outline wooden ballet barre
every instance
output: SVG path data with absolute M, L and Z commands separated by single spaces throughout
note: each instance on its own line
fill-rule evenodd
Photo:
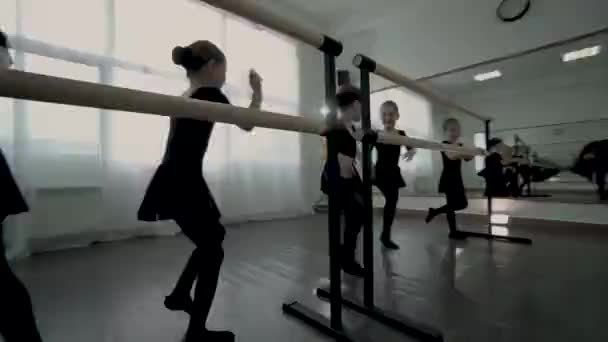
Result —
M 342 51 L 342 44 L 335 40 L 321 33 L 298 24 L 292 21 L 275 14 L 263 8 L 253 0 L 199 0 L 210 5 L 240 16 L 253 22 L 267 27 L 310 45 L 337 57 Z
M 489 121 L 491 118 L 483 116 L 463 107 L 452 101 L 436 93 L 428 88 L 423 86 L 414 80 L 395 71 L 379 63 L 368 57 L 358 53 L 353 60 L 353 64 L 357 67 L 375 74 L 403 87 L 413 91 L 425 97 L 431 101 L 457 110 L 482 121 Z
M 384 144 L 408 146 L 408 147 L 441 151 L 461 153 L 462 154 L 472 156 L 483 156 L 488 155 L 486 151 L 480 148 L 461 146 L 414 138 L 393 134 L 387 134 L 383 132 L 378 132 L 378 142 Z
M 325 121 L 299 116 L 295 116 L 204 101 L 176 96 L 167 95 L 95 83 L 68 79 L 14 70 L 0 71 L 0 96 L 26 100 L 130 112 L 153 114 L 162 116 L 186 118 L 247 126 L 251 126 L 320 135 L 327 131 Z M 457 152 L 472 155 L 481 155 L 483 150 L 467 147 L 462 147 L 414 138 L 378 133 L 378 140 L 386 144 L 403 145 L 416 148 Z
M 19 99 L 104 109 L 140 113 L 154 114 L 162 116 L 187 118 L 248 126 L 252 126 L 314 134 L 320 134 L 324 127 L 323 121 L 303 117 L 293 116 L 266 111 L 246 108 L 176 96 L 167 95 L 94 83 L 49 76 L 14 70 L 0 71 L 0 96 Z

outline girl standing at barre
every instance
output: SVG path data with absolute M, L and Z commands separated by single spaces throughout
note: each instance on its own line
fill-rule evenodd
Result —
M 338 91 L 336 98 L 340 116 L 339 118 L 328 117 L 330 129 L 323 134 L 329 139 L 334 139 L 337 146 L 340 177 L 337 189 L 339 196 L 339 202 L 345 218 L 344 240 L 341 252 L 341 259 L 342 269 L 349 274 L 364 277 L 364 270 L 356 260 L 355 255 L 358 237 L 362 227 L 364 214 L 363 197 L 363 185 L 356 167 L 357 147 L 357 141 L 363 138 L 362 131 L 355 128 L 352 124 L 361 120 L 361 112 L 360 93 L 357 88 L 350 86 L 342 86 Z M 326 162 L 321 181 L 321 190 L 329 196 L 329 188 Z
M 162 162 L 152 179 L 147 190 L 138 213 L 139 219 L 144 221 L 173 220 L 178 224 L 184 234 L 195 244 L 195 248 L 175 286 L 174 290 L 164 301 L 165 308 L 175 311 L 185 311 L 191 315 L 185 338 L 185 342 L 218 341 L 232 341 L 236 338 L 233 333 L 228 331 L 209 331 L 205 326 L 215 294 L 224 253 L 222 245 L 226 231 L 220 221 L 220 213 L 202 173 L 203 162 L 214 125 L 213 122 L 182 118 L 172 118 L 165 154 Z M 173 51 L 173 61 L 185 69 L 190 83 L 190 89 L 183 95 L 194 99 L 229 104 L 228 100 L 221 90 L 226 78 L 226 59 L 224 53 L 215 45 L 208 41 L 197 41 L 187 47 L 176 47 Z M 250 108 L 260 108 L 262 97 L 261 78 L 253 69 L 250 73 L 249 82 L 253 93 Z M 197 280 L 193 300 L 189 296 L 195 280 Z M 240 127 L 245 130 L 250 130 L 254 127 Z
M 377 152 L 377 160 L 374 169 L 374 175 L 373 179 L 374 183 L 382 193 L 385 198 L 385 204 L 383 214 L 383 229 L 380 240 L 386 249 L 399 249 L 398 245 L 391 240 L 391 229 L 394 219 L 399 196 L 399 189 L 405 187 L 406 184 L 402 177 L 399 162 L 402 150 L 401 146 L 377 143 L 374 146 Z M 396 103 L 392 101 L 386 101 L 381 105 L 380 114 L 384 129 L 384 134 L 397 134 L 402 136 L 406 136 L 405 131 L 396 129 L 396 123 L 400 116 L 398 107 Z M 402 156 L 406 161 L 411 161 L 415 154 L 415 150 L 408 147 L 407 153 Z
M 442 152 L 443 169 L 442 171 L 439 184 L 439 192 L 444 193 L 446 200 L 446 204 L 439 208 L 430 208 L 425 221 L 429 223 L 437 216 L 441 214 L 446 214 L 450 232 L 449 237 L 453 239 L 466 239 L 465 235 L 457 229 L 455 212 L 467 208 L 468 202 L 463 182 L 461 168 L 462 160 L 469 161 L 473 159 L 472 156 L 460 153 L 452 152 Z M 461 130 L 459 120 L 452 118 L 448 118 L 443 124 L 443 129 L 447 139 L 444 143 L 461 146 L 463 145 L 458 142 L 461 134 Z
M 2 224 L 7 216 L 27 212 L 29 209 L 16 183 L 3 153 L 0 148 L 0 285 L 2 289 L 0 293 L 0 334 L 6 342 L 41 342 L 42 339 L 38 330 L 34 315 L 30 296 L 26 288 L 13 272 L 6 258 L 4 245 Z M 7 69 L 12 66 L 12 60 L 8 48 L 8 42 L 5 33 L 0 30 L 0 70 Z

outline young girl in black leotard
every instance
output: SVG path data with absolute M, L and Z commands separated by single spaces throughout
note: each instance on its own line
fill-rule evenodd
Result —
M 363 137 L 362 131 L 354 128 L 353 123 L 361 120 L 361 114 L 360 93 L 358 89 L 351 86 L 344 86 L 339 89 L 337 96 L 337 101 L 340 117 L 336 119 L 329 118 L 329 124 L 330 130 L 324 134 L 329 139 L 333 139 L 338 148 L 338 159 L 340 172 L 339 189 L 341 209 L 344 213 L 345 221 L 344 240 L 341 252 L 342 256 L 341 261 L 343 270 L 351 275 L 364 276 L 364 270 L 356 260 L 355 255 L 358 237 L 362 227 L 364 211 L 363 200 L 363 184 L 355 167 L 357 152 L 357 141 Z M 325 194 L 329 194 L 329 188 L 326 162 L 324 169 L 321 184 L 321 189 Z
M 214 125 L 212 122 L 180 118 L 172 118 L 166 151 L 162 162 L 151 181 L 138 213 L 139 219 L 144 221 L 173 220 L 178 224 L 182 231 L 196 246 L 183 271 L 173 291 L 165 300 L 165 305 L 168 309 L 190 312 L 190 321 L 185 338 L 185 342 L 218 341 L 233 341 L 235 337 L 230 331 L 216 332 L 207 330 L 205 326 L 216 290 L 220 269 L 224 256 L 222 244 L 226 232 L 220 221 L 220 213 L 202 173 L 203 161 Z M 173 61 L 185 69 L 191 85 L 185 96 L 195 99 L 230 104 L 221 90 L 226 78 L 226 59 L 222 51 L 209 41 L 198 41 L 187 47 L 176 47 L 173 52 Z M 250 76 L 250 83 L 253 93 L 250 108 L 259 108 L 262 101 L 261 78 L 252 70 Z M 197 279 L 194 301 L 190 298 L 190 290 Z M 253 127 L 241 127 L 250 131 Z
M 443 164 L 443 168 L 440 179 L 439 186 L 439 192 L 444 194 L 446 198 L 446 204 L 439 208 L 430 208 L 427 215 L 426 222 L 428 223 L 438 215 L 446 213 L 446 215 L 450 231 L 449 238 L 460 239 L 467 238 L 457 229 L 455 212 L 467 208 L 468 203 L 462 177 L 461 164 L 462 160 L 469 161 L 474 158 L 468 155 L 452 152 L 441 152 Z M 443 129 L 447 139 L 444 143 L 450 144 L 463 145 L 458 142 L 461 132 L 460 125 L 458 120 L 451 118 L 445 121 L 443 125 Z
M 608 174 L 608 139 L 591 142 L 584 146 L 571 170 L 573 172 L 587 178 L 596 184 L 599 197 L 602 201 L 608 200 L 608 189 L 606 185 L 606 177 Z
M 2 150 L 0 148 L 0 289 L 0 334 L 6 342 L 38 342 L 42 341 L 33 313 L 31 300 L 27 289 L 12 271 L 6 258 L 4 245 L 2 224 L 7 216 L 14 215 L 28 211 L 28 207 L 14 179 Z M 12 60 L 8 48 L 7 36 L 0 30 L 0 70 L 11 68 Z
M 401 146 L 377 143 L 374 146 L 377 152 L 377 160 L 374 169 L 374 175 L 373 179 L 374 183 L 382 193 L 385 198 L 385 204 L 383 214 L 383 230 L 380 239 L 386 249 L 399 249 L 398 245 L 391 240 L 391 229 L 394 218 L 399 197 L 399 189 L 405 187 L 406 183 L 403 179 L 399 165 L 402 150 Z M 397 104 L 392 101 L 386 101 L 381 105 L 380 112 L 385 134 L 395 134 L 406 136 L 405 131 L 396 129 L 396 123 L 400 116 Z M 415 153 L 414 149 L 408 148 L 408 152 L 403 157 L 408 161 L 412 160 Z

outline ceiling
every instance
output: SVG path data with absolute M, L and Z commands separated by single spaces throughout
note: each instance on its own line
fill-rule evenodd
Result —
M 433 86 L 450 93 L 456 93 L 478 91 L 507 87 L 512 87 L 515 83 L 519 83 L 562 75 L 581 75 L 589 73 L 602 74 L 608 79 L 608 32 L 591 37 L 583 39 L 560 46 L 546 49 L 523 56 L 512 58 L 502 61 L 431 79 Z M 602 51 L 598 56 L 569 63 L 563 63 L 561 57 L 563 53 L 595 45 L 602 45 Z M 503 76 L 497 79 L 480 82 L 474 81 L 473 76 L 480 73 L 488 72 L 495 70 L 500 70 Z
M 394 6 L 401 5 L 405 2 L 415 0 L 256 0 L 260 3 L 271 8 L 285 9 L 297 12 L 315 22 L 320 23 L 324 26 L 323 29 L 333 31 L 333 28 L 339 27 L 342 22 L 345 22 L 355 16 L 363 14 L 370 16 L 378 15 L 382 12 L 387 11 L 389 7 Z

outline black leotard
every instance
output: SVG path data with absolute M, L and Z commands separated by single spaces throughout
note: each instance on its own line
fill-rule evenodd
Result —
M 28 207 L 14 179 L 8 164 L 1 149 L 0 150 L 0 225 L 8 215 L 13 215 L 29 211 Z
M 210 220 L 217 220 L 221 215 L 202 173 L 202 165 L 214 125 L 213 122 L 182 118 L 173 118 L 171 122 L 171 127 L 166 150 L 163 160 L 152 179 L 145 195 L 138 213 L 139 220 L 149 221 L 184 218 L 195 216 Z M 217 88 L 203 87 L 198 89 L 192 94 L 191 98 L 213 102 L 229 104 L 228 98 Z
M 345 128 L 337 128 L 333 129 L 326 134 L 327 139 L 333 139 L 333 143 L 337 144 L 337 149 L 338 153 L 355 159 L 357 154 L 357 143 L 348 130 Z M 345 179 L 341 178 L 342 185 L 348 186 L 352 185 L 358 188 L 362 185 L 361 181 L 355 169 L 355 176 L 350 179 Z M 324 193 L 328 193 L 329 188 L 328 184 L 327 163 L 325 163 L 323 170 L 321 182 L 321 189 Z
M 439 188 L 439 193 L 460 193 L 464 194 L 465 192 L 462 176 L 461 167 L 462 162 L 461 159 L 457 159 L 453 160 L 447 157 L 447 155 L 445 152 L 441 152 L 443 164 L 442 172 L 440 177 Z M 444 141 L 445 144 L 450 144 L 448 141 Z M 459 147 L 463 144 L 458 143 Z
M 377 151 L 377 160 L 375 166 L 375 175 L 374 184 L 379 187 L 386 187 L 384 186 L 401 188 L 405 186 L 406 184 L 402 177 L 399 165 L 399 159 L 401 155 L 401 146 L 397 145 L 392 145 L 377 143 L 374 146 Z M 401 130 L 397 130 L 398 134 L 402 136 L 406 136 L 405 132 Z

